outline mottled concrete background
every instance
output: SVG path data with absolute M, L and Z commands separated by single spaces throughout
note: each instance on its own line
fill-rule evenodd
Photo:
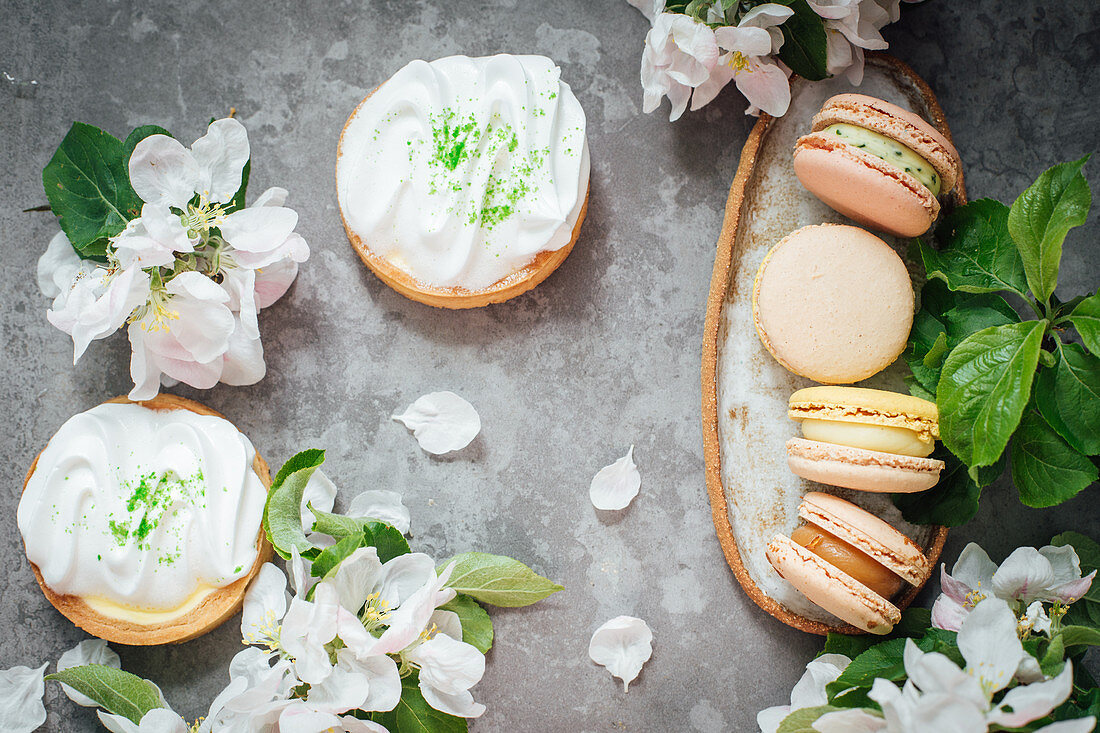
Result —
M 21 211 L 45 203 L 39 173 L 73 119 L 89 122 L 121 135 L 141 123 L 157 122 L 189 142 L 233 105 L 248 128 L 254 153 L 253 196 L 270 184 L 286 186 L 313 254 L 289 295 L 260 316 L 269 372 L 254 388 L 177 389 L 222 411 L 250 436 L 274 467 L 304 446 L 328 448 L 327 472 L 342 486 L 341 501 L 368 487 L 399 489 L 413 513 L 413 546 L 441 556 L 471 548 L 514 555 L 568 588 L 532 609 L 494 612 L 498 642 L 476 696 L 489 706 L 475 731 L 750 731 L 758 708 L 782 702 L 821 641 L 781 625 L 757 609 L 733 580 L 715 539 L 702 478 L 699 372 L 704 305 L 726 193 L 751 121 L 735 92 L 672 125 L 661 115 L 641 115 L 638 62 L 647 23 L 622 0 L 566 0 L 174 3 L 0 1 L 0 69 L 23 84 L 0 84 L 0 262 L 2 381 L 7 461 L 0 471 L 0 542 L 9 576 L 0 587 L 0 667 L 53 660 L 84 636 L 50 607 L 35 585 L 13 519 L 24 472 L 35 454 L 68 416 L 128 390 L 128 345 L 122 335 L 94 344 L 74 369 L 69 339 L 47 324 L 32 270 L 57 226 L 51 214 Z M 509 303 L 469 312 L 441 312 L 410 302 L 388 289 L 359 264 L 340 227 L 333 182 L 336 140 L 345 118 L 366 93 L 411 59 L 502 51 L 546 54 L 557 61 L 588 113 L 593 164 L 591 204 L 579 243 L 564 265 L 536 290 Z M 924 76 L 939 95 L 962 153 L 971 197 L 1012 198 L 1047 165 L 1100 149 L 1097 118 L 1100 12 L 1090 0 L 1059 3 L 934 0 L 904 9 L 902 21 L 885 32 L 894 52 Z M 155 679 L 178 712 L 197 717 L 227 680 L 227 662 L 239 648 L 239 627 L 234 623 L 178 648 L 120 649 L 125 669 Z M 1096 489 L 1054 511 L 1027 511 L 1002 484 L 987 491 L 979 518 L 950 537 L 945 558 L 977 539 L 998 559 L 1019 544 L 1039 544 L 1066 527 L 1100 534 Z M 424 392 L 454 389 L 479 408 L 485 429 L 472 446 L 454 457 L 431 459 L 389 415 Z M 588 635 L 605 619 L 625 612 L 646 618 L 656 634 L 653 658 L 629 693 L 587 658 Z M 633 444 L 643 478 L 642 495 L 620 518 L 597 517 L 586 496 L 591 475 Z M 1061 279 L 1067 296 L 1097 286 L 1096 216 L 1069 238 Z M 49 731 L 93 731 L 94 716 L 48 687 Z

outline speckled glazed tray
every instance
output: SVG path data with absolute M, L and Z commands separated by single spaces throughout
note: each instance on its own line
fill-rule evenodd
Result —
M 702 367 L 702 410 L 707 487 L 717 534 L 730 567 L 748 595 L 763 609 L 784 623 L 808 632 L 823 634 L 831 630 L 855 633 L 859 631 L 812 604 L 773 570 L 765 557 L 766 543 L 777 533 L 789 533 L 798 525 L 797 508 L 806 491 L 822 490 L 842 496 L 879 515 L 917 542 L 935 564 L 946 537 L 947 528 L 906 524 L 888 496 L 819 486 L 795 476 L 786 465 L 785 441 L 797 434 L 797 425 L 787 417 L 787 402 L 791 392 L 814 383 L 784 370 L 763 348 L 753 326 L 751 299 L 755 273 L 766 252 L 786 234 L 804 225 L 847 221 L 806 191 L 793 173 L 792 154 L 796 138 L 810 131 L 811 119 L 828 96 L 855 91 L 888 100 L 923 116 L 950 138 L 948 126 L 930 87 L 906 65 L 887 55 L 868 55 L 863 83 L 857 89 L 841 78 L 814 83 L 793 80 L 791 108 L 782 119 L 762 115 L 746 141 L 728 199 L 713 272 L 705 324 Z M 860 385 L 907 392 L 903 379 L 907 369 L 902 360 Z M 881 235 L 903 258 L 913 275 L 922 269 L 907 258 L 908 241 Z M 963 174 L 945 209 L 966 202 Z M 920 590 L 912 587 L 895 602 L 904 609 Z

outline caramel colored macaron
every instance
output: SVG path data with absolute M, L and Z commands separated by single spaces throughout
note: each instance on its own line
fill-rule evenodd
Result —
M 840 213 L 877 230 L 904 237 L 918 236 L 926 231 L 940 214 L 939 197 L 947 195 L 956 185 L 961 167 L 957 151 L 948 139 L 929 123 L 917 115 L 889 102 L 859 94 L 841 94 L 828 99 L 813 120 L 812 132 L 797 141 L 794 153 L 794 170 L 802 184 L 822 201 Z
M 913 541 L 889 524 L 859 507 L 838 497 L 818 492 L 810 492 L 804 497 L 798 512 L 803 522 L 790 536 L 776 535 L 768 545 L 767 556 L 770 563 L 781 576 L 818 606 L 856 627 L 874 634 L 888 634 L 901 617 L 900 611 L 891 601 L 906 585 L 919 586 L 926 580 L 933 566 Z
M 763 345 L 788 371 L 825 384 L 847 384 L 871 377 L 893 362 L 905 349 L 913 321 L 914 297 L 910 276 L 899 256 L 882 239 L 854 226 L 825 224 L 804 227 L 788 235 L 771 249 L 762 262 L 755 278 L 753 297 L 753 319 Z

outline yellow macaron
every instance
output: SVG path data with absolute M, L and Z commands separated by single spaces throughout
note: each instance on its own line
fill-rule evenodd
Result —
M 937 406 L 933 403 L 913 396 L 881 390 L 851 387 L 819 386 L 796 391 L 789 399 L 789 416 L 801 424 L 803 438 L 793 438 L 787 443 L 788 463 L 794 473 L 812 481 L 865 491 L 904 493 L 926 490 L 936 485 L 944 462 L 929 457 L 939 436 Z

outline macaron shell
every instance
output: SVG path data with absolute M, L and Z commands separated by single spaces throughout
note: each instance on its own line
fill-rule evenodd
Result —
M 936 197 L 914 177 L 876 157 L 823 134 L 814 133 L 799 139 L 794 152 L 794 172 L 805 188 L 834 210 L 873 229 L 903 237 L 919 236 L 928 230 L 939 214 L 940 206 Z
M 788 370 L 818 382 L 844 385 L 871 377 L 893 362 L 905 349 L 913 320 L 914 300 L 910 276 L 899 256 L 883 240 L 861 229 L 845 225 L 827 224 L 804 227 L 791 233 L 769 251 L 756 274 L 752 303 L 754 323 L 765 348 Z
M 853 387 L 831 386 L 818 386 L 798 390 L 789 397 L 789 417 L 794 420 L 814 419 L 833 420 L 911 429 L 917 432 L 926 432 L 935 438 L 939 438 L 938 421 L 938 410 L 935 403 L 913 396 L 890 391 Z
M 792 437 L 787 443 L 787 462 L 792 472 L 805 479 L 828 485 L 876 493 L 913 493 L 927 490 L 935 486 L 944 465 L 942 461 L 867 450 Z
M 805 495 L 798 511 L 799 517 L 824 529 L 873 558 L 885 567 L 915 586 L 923 584 L 931 572 L 932 566 L 917 544 L 882 519 L 854 504 L 838 497 L 821 492 L 810 492 Z
M 811 601 L 830 613 L 860 629 L 879 635 L 889 633 L 902 616 L 899 609 L 858 581 L 782 535 L 776 535 L 767 546 L 767 558 L 777 572 Z
M 918 115 L 886 101 L 862 94 L 841 94 L 828 99 L 813 119 L 812 130 L 816 132 L 836 123 L 851 124 L 880 133 L 900 142 L 928 161 L 940 173 L 943 194 L 948 193 L 955 185 L 961 165 L 960 156 L 951 142 L 932 125 Z

